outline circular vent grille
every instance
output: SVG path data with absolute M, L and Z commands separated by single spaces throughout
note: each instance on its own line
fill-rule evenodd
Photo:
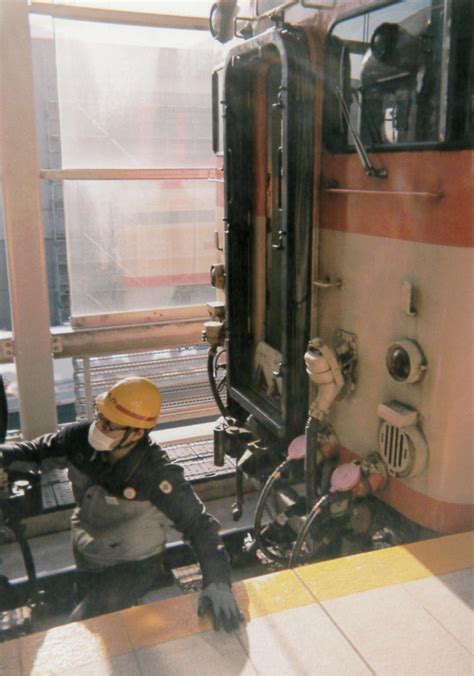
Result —
M 388 472 L 393 476 L 400 477 L 407 477 L 411 472 L 415 458 L 415 450 L 414 445 L 408 435 L 403 428 L 399 428 L 384 422 L 380 428 L 379 439 L 379 445 L 381 453 L 386 463 Z

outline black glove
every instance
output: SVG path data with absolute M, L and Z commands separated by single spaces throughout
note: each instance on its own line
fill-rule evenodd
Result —
M 245 620 L 235 600 L 233 593 L 228 585 L 223 583 L 210 583 L 202 592 L 199 600 L 198 609 L 198 616 L 203 616 L 209 609 L 212 615 L 214 628 L 218 632 L 222 625 L 227 632 L 238 629 L 239 623 Z

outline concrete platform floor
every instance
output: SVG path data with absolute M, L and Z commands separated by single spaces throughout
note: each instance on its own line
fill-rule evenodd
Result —
M 473 533 L 448 536 L 314 564 L 235 583 L 234 590 L 247 621 L 239 631 L 229 635 L 212 631 L 209 619 L 196 617 L 197 594 L 192 594 L 139 606 L 79 623 L 70 624 L 0 644 L 1 673 L 11 675 L 40 674 L 152 676 L 210 675 L 333 676 L 361 674 L 427 676 L 468 676 L 473 673 Z

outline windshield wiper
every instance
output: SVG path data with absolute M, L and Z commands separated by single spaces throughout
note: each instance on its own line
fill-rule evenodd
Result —
M 353 137 L 356 150 L 362 165 L 368 176 L 373 176 L 379 178 L 386 178 L 388 175 L 388 171 L 384 168 L 375 168 L 369 157 L 366 149 L 359 134 L 353 125 L 350 116 L 350 111 L 341 90 L 339 86 L 335 86 L 335 92 L 340 105 L 342 114 Z

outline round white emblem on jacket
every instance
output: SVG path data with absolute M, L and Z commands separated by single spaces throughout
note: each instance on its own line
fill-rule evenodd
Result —
M 159 485 L 160 490 L 164 493 L 166 494 L 170 494 L 172 492 L 173 488 L 171 484 L 171 483 L 166 480 L 163 480 Z
M 135 498 L 136 496 L 136 490 L 132 487 L 126 487 L 123 491 L 123 495 L 126 499 L 131 500 Z

